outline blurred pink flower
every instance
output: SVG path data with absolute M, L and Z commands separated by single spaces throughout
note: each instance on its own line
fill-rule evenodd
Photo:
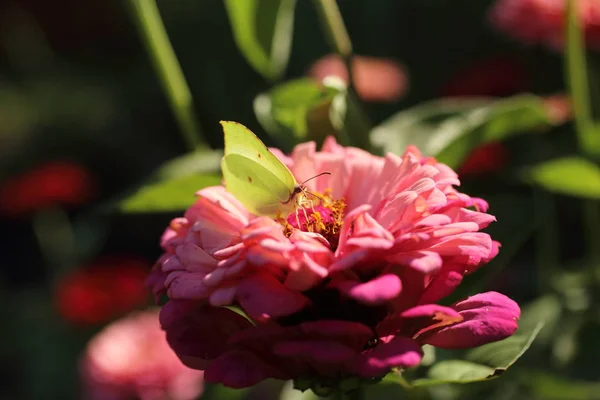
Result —
M 465 274 L 471 273 L 496 255 L 499 244 L 480 231 L 493 221 L 485 202 L 458 192 L 452 186 L 460 184 L 455 171 L 431 158 L 425 158 L 412 146 L 401 156 L 376 157 L 360 149 L 340 146 L 330 137 L 318 153 L 313 142 L 297 145 L 290 157 L 272 150 L 300 181 L 324 171 L 332 172 L 307 183 L 308 190 L 323 198 L 318 205 L 299 214 L 300 227 L 294 214 L 274 218 L 255 216 L 221 186 L 202 189 L 195 204 L 180 218 L 174 219 L 162 238 L 163 256 L 158 260 L 148 281 L 157 297 L 166 292 L 170 299 L 161 311 L 161 322 L 170 344 L 185 364 L 205 371 L 205 380 L 233 387 L 247 387 L 269 377 L 284 379 L 302 378 L 380 377 L 394 367 L 403 368 L 418 365 L 422 356 L 421 345 L 427 343 L 446 348 L 466 348 L 505 338 L 515 332 L 520 312 L 516 303 L 499 293 L 482 293 L 448 307 L 437 305 L 437 301 L 453 292 Z M 241 308 L 250 319 L 224 307 L 232 305 Z
M 565 28 L 566 0 L 498 0 L 490 11 L 490 18 L 493 25 L 500 30 L 513 37 L 527 44 L 543 44 L 553 49 L 560 50 L 564 47 Z M 579 0 L 574 1 L 587 44 L 591 48 L 600 49 L 600 3 L 596 0 Z
M 90 341 L 80 364 L 84 400 L 191 400 L 196 398 L 203 392 L 203 373 L 189 368 L 182 364 L 165 340 L 165 332 L 161 330 L 158 318 L 158 309 L 134 313 L 109 325 Z
M 408 81 L 404 69 L 398 62 L 388 59 L 363 56 L 354 56 L 352 63 L 352 67 L 354 71 L 353 83 L 359 96 L 366 101 L 370 101 L 391 102 L 396 101 L 404 95 L 407 91 Z M 308 75 L 319 81 L 326 77 L 331 75 L 339 77 L 347 83 L 349 78 L 347 69 L 340 57 L 333 54 L 329 54 L 316 61 L 310 68 Z

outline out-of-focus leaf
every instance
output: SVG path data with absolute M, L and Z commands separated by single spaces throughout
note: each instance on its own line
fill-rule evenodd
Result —
M 600 168 L 593 163 L 583 158 L 577 157 L 565 157 L 546 161 L 529 168 L 523 172 L 523 177 L 525 180 L 542 187 L 551 192 L 578 197 L 593 199 L 600 199 Z
M 591 400 L 600 399 L 600 383 L 569 379 L 564 377 L 543 372 L 536 372 L 526 371 L 521 374 L 520 380 L 522 384 L 529 388 L 529 389 L 536 398 L 547 400 Z
M 398 113 L 382 123 L 372 131 L 372 143 L 384 151 L 400 154 L 411 144 L 417 146 L 425 155 L 434 156 L 455 169 L 474 148 L 486 142 L 504 139 L 512 135 L 551 125 L 553 121 L 549 119 L 542 98 L 527 94 L 500 100 L 484 99 L 462 99 L 458 98 L 438 100 L 420 105 Z
M 299 389 L 294 388 L 294 384 L 291 380 L 286 382 L 282 388 L 279 397 L 280 400 L 317 400 L 320 398 L 309 389 L 303 391 L 297 390 Z
M 535 343 L 538 344 L 545 344 L 554 338 L 554 330 L 560 320 L 562 313 L 562 307 L 557 295 L 550 294 L 536 299 L 522 308 L 521 318 L 519 322 L 520 329 L 524 331 L 533 331 L 538 324 L 544 323 L 544 329 L 540 331 Z
M 195 198 L 194 195 L 197 191 L 205 187 L 221 184 L 221 176 L 216 174 L 199 174 L 197 175 L 189 175 L 178 178 L 160 181 L 152 182 L 142 186 L 134 193 L 123 200 L 119 204 L 119 209 L 124 212 L 131 213 L 145 213 L 158 212 L 179 211 L 184 210 L 193 204 Z
M 240 50 L 252 67 L 268 79 L 276 79 L 280 77 L 286 68 L 289 58 L 293 34 L 294 12 L 296 0 L 226 0 L 225 4 L 236 43 Z
M 566 78 L 572 99 L 573 109 L 577 131 L 581 148 L 590 154 L 596 156 L 600 155 L 600 132 L 594 125 L 592 117 L 587 69 L 583 34 L 580 25 L 580 19 L 578 13 L 578 8 L 575 4 L 577 0 L 567 0 L 567 32 L 566 55 L 565 59 L 566 65 Z
M 419 380 L 415 382 L 415 386 L 422 386 L 426 384 L 453 383 L 462 383 L 473 382 L 488 379 L 494 376 L 494 368 L 464 360 L 448 360 L 435 364 L 428 372 L 429 379 L 423 380 Z
M 223 155 L 222 151 L 218 150 L 211 151 L 201 150 L 203 151 L 194 152 L 175 158 L 165 163 L 155 172 L 154 176 L 159 179 L 165 179 L 187 175 L 202 173 L 208 173 L 220 171 L 220 162 Z
M 201 397 L 204 400 L 240 400 L 245 399 L 249 389 L 234 389 L 226 387 L 220 384 L 205 383 L 204 391 Z
M 501 375 L 520 358 L 529 347 L 543 326 L 541 322 L 531 330 L 520 329 L 512 336 L 501 341 L 481 346 L 467 352 L 463 359 L 447 360 L 435 364 L 428 370 L 428 378 L 418 379 L 411 383 L 415 386 L 425 386 L 449 383 L 467 383 L 487 380 L 495 378 Z
M 330 117 L 330 108 L 334 97 L 340 93 L 340 88 L 319 83 L 309 78 L 303 78 L 290 81 L 276 87 L 267 93 L 260 94 L 254 101 L 254 108 L 257 118 L 265 130 L 271 134 L 284 149 L 289 150 L 298 142 L 304 140 L 312 140 L 321 141 L 326 135 L 335 133 Z
M 123 212 L 134 213 L 166 212 L 186 210 L 194 201 L 194 194 L 199 190 L 208 186 L 219 185 L 221 181 L 220 168 L 221 151 L 208 151 L 202 150 L 178 157 L 167 162 L 157 169 L 155 173 L 148 179 L 131 192 L 124 195 L 106 207 L 113 208 L 116 204 L 116 208 Z

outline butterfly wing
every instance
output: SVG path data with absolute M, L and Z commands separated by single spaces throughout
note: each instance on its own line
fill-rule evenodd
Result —
M 282 203 L 288 200 L 297 183 L 294 177 L 287 167 L 272 154 L 262 142 L 247 128 L 241 124 L 235 122 L 221 121 L 225 136 L 225 154 L 221 162 L 222 170 L 227 190 L 231 193 L 254 214 L 274 216 L 277 211 L 287 209 Z

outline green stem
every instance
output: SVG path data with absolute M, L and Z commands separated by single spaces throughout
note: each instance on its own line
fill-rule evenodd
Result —
M 350 124 L 354 125 L 350 129 L 345 128 L 350 144 L 364 149 L 368 151 L 371 149 L 369 134 L 372 128 L 372 124 L 364 109 L 364 105 L 357 94 L 354 88 L 354 77 L 352 44 L 336 0 L 314 0 L 315 6 L 320 18 L 322 28 L 333 50 L 343 61 L 348 73 L 348 85 L 346 97 L 346 112 L 352 120 Z
M 350 60 L 352 56 L 352 44 L 345 25 L 340 11 L 335 0 L 315 0 L 317 10 L 321 19 L 323 28 L 335 52 L 345 61 Z
M 208 147 L 205 143 L 200 126 L 194 114 L 194 108 L 193 99 L 179 63 L 170 42 L 163 23 L 155 0 L 129 0 L 134 17 L 140 33 L 155 69 L 160 79 L 169 101 L 171 109 L 174 114 L 184 140 L 190 150 Z
M 577 11 L 573 0 L 568 0 L 567 23 L 567 48 L 565 60 L 565 64 L 566 80 L 572 100 L 575 124 L 581 150 L 597 156 L 600 151 L 600 143 L 597 139 L 592 129 L 593 125 L 588 79 L 586 57 L 585 45 Z
M 585 45 L 579 19 L 574 0 L 568 0 L 567 7 L 567 48 L 565 62 L 566 79 L 572 100 L 575 125 L 578 136 L 580 151 L 595 157 L 600 156 L 600 132 L 595 127 L 592 114 L 586 58 Z M 586 236 L 589 253 L 594 261 L 600 260 L 600 221 L 599 202 L 591 200 L 586 200 L 583 205 L 584 223 L 587 228 Z

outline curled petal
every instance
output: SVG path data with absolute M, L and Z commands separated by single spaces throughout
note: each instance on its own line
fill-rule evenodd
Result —
M 419 341 L 442 348 L 454 349 L 475 347 L 487 343 L 500 340 L 512 335 L 517 330 L 520 310 L 517 304 L 507 297 L 495 292 L 490 292 L 473 296 L 452 306 L 454 307 L 464 319 L 463 321 L 452 325 L 433 329 L 420 336 Z

